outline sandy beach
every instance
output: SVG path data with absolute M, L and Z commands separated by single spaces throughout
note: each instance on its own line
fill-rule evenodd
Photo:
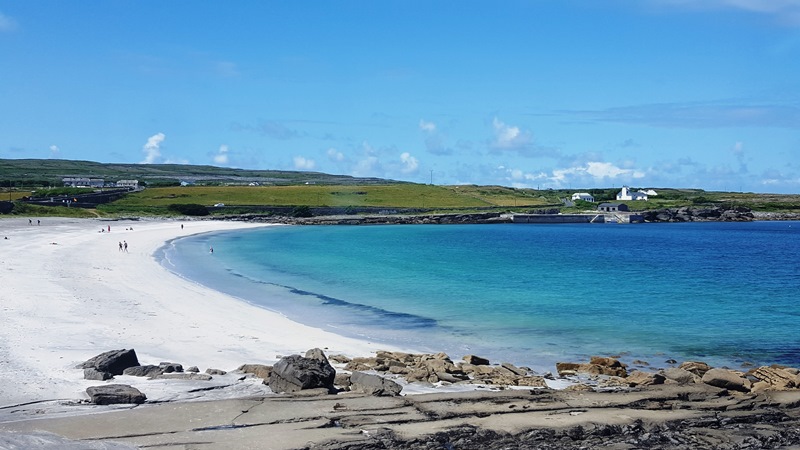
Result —
M 85 388 L 98 382 L 84 380 L 82 372 L 74 366 L 106 350 L 134 348 L 143 363 L 175 362 L 205 370 L 209 368 L 231 370 L 245 363 L 272 364 L 282 356 L 300 353 L 315 347 L 324 348 L 329 354 L 368 355 L 379 349 L 377 345 L 343 337 L 293 322 L 282 316 L 188 281 L 164 269 L 153 257 L 154 252 L 171 239 L 198 233 L 264 226 L 239 222 L 197 221 L 39 219 L 0 219 L 0 285 L 2 290 L 0 340 L 0 406 L 48 400 L 86 400 Z M 128 244 L 128 252 L 118 250 L 120 241 Z

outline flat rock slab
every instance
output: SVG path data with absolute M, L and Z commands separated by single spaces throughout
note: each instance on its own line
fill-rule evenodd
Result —
M 435 448 L 515 448 L 572 449 L 616 445 L 620 448 L 699 448 L 732 449 L 746 445 L 752 448 L 800 446 L 800 391 L 755 394 L 733 393 L 710 387 L 670 385 L 623 393 L 512 390 L 412 395 L 401 397 L 377 397 L 360 394 L 323 395 L 315 397 L 280 395 L 256 398 L 144 405 L 128 410 L 96 414 L 1 423 L 0 432 L 31 433 L 47 432 L 73 440 L 93 442 L 115 442 L 152 449 L 332 449 L 364 450 L 378 447 L 397 449 L 425 448 L 427 443 L 436 442 Z

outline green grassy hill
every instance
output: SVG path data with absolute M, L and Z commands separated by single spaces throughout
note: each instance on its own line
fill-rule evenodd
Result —
M 100 215 L 104 216 L 146 214 L 160 215 L 175 214 L 169 205 L 202 205 L 207 208 L 220 203 L 226 207 L 210 209 L 215 214 L 256 212 L 266 207 L 302 207 L 375 208 L 459 212 L 484 210 L 527 212 L 536 210 L 558 208 L 563 212 L 579 212 L 595 210 L 597 204 L 581 203 L 567 209 L 561 201 L 578 191 L 591 193 L 598 202 L 613 201 L 620 188 L 602 188 L 566 190 L 547 190 L 523 189 L 499 186 L 438 186 L 372 178 L 361 178 L 312 172 L 249 170 L 201 166 L 165 164 L 105 164 L 87 161 L 51 160 L 7 160 L 0 160 L 0 200 L 15 200 L 51 186 L 60 187 L 62 177 L 102 178 L 108 181 L 136 179 L 151 186 L 89 212 L 18 204 L 16 214 L 60 215 Z M 690 189 L 655 188 L 659 195 L 650 197 L 649 201 L 625 202 L 635 211 L 692 206 L 743 206 L 759 211 L 800 213 L 800 195 L 789 195 L 719 192 Z M 177 186 L 180 181 L 191 182 L 189 186 Z

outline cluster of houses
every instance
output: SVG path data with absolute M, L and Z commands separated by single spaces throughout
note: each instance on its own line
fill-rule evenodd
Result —
M 65 187 L 84 187 L 93 188 L 116 187 L 137 189 L 139 185 L 138 180 L 121 180 L 114 182 L 107 182 L 103 179 L 99 178 L 73 177 L 66 177 L 61 179 Z
M 633 191 L 627 186 L 623 186 L 619 193 L 615 196 L 617 201 L 647 201 L 649 196 L 658 196 L 657 192 L 653 189 Z M 608 212 L 629 211 L 629 209 L 627 205 L 620 203 L 601 203 L 598 207 L 598 211 Z M 594 197 L 588 193 L 583 192 L 581 193 L 576 193 L 572 195 L 572 201 L 579 200 L 595 203 Z

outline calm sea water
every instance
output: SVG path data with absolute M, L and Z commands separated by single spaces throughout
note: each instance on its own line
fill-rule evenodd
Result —
M 424 351 L 447 351 L 454 359 L 470 353 L 550 371 L 557 360 L 583 360 L 592 355 L 622 355 L 623 360 L 643 359 L 658 367 L 668 359 L 699 359 L 717 365 L 780 363 L 800 366 L 800 222 L 753 222 L 619 225 L 605 224 L 540 224 L 372 226 L 278 226 L 261 229 L 202 235 L 174 241 L 160 251 L 164 265 L 185 277 L 253 303 L 280 312 L 297 321 L 349 335 Z

